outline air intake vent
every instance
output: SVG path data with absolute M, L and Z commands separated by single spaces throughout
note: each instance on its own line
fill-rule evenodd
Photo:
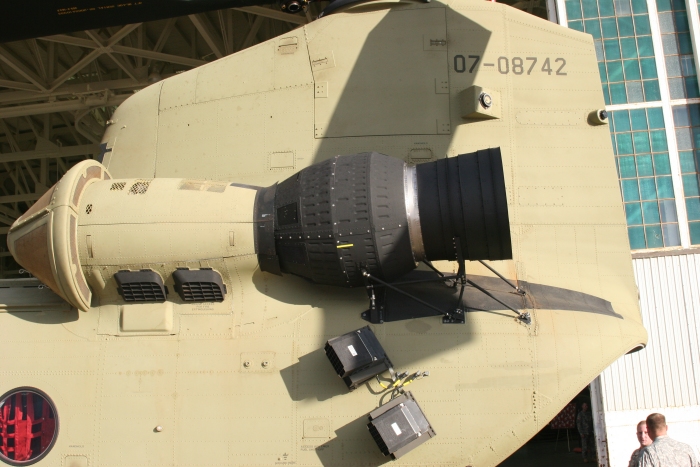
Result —
M 111 185 L 110 191 L 120 191 L 124 189 L 126 184 L 125 182 L 116 182 Z
M 123 270 L 116 273 L 114 276 L 118 286 L 118 291 L 125 301 L 130 302 L 165 302 L 167 294 L 167 289 L 164 285 L 162 279 L 159 274 L 154 271 L 146 269 L 147 270 L 133 271 Z
M 150 180 L 138 180 L 133 184 L 129 190 L 129 194 L 145 194 L 148 189 L 150 184 Z
M 210 269 L 188 270 L 190 269 L 178 269 L 172 274 L 175 281 L 175 288 L 182 300 L 188 302 L 222 302 L 227 291 L 225 286 L 219 273 Z

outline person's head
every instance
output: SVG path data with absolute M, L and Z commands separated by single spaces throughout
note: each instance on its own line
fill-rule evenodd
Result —
M 581 407 L 581 410 L 585 412 L 586 411 L 590 408 L 589 407 L 587 403 L 585 402 L 584 402 Z
M 641 447 L 651 445 L 652 441 L 648 434 L 647 425 L 645 420 L 638 422 L 636 434 Z
M 654 440 L 658 437 L 666 435 L 667 431 L 667 427 L 666 422 L 664 415 L 657 413 L 653 413 L 647 417 L 646 422 L 648 434 L 651 439 Z

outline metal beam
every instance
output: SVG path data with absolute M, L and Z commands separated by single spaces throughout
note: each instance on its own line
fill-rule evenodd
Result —
M 224 50 L 222 41 L 216 34 L 208 21 L 204 15 L 198 15 L 194 14 L 189 16 L 190 19 L 203 38 L 217 58 L 222 58 L 224 55 L 222 50 Z
M 34 91 L 35 93 L 39 91 L 35 85 L 28 83 L 12 81 L 10 80 L 0 79 L 0 87 L 5 87 L 7 88 L 28 91 Z
M 115 45 L 110 48 L 116 53 L 155 60 L 164 61 L 171 63 L 194 67 L 198 67 L 207 63 L 206 61 L 184 57 L 174 55 L 160 52 L 138 49 L 119 45 Z
M 77 99 L 36 104 L 3 108 L 0 108 L 0 118 L 7 118 L 58 112 L 71 111 L 87 110 L 94 107 L 115 106 L 119 105 L 127 99 L 132 94 L 120 94 L 122 95 L 111 96 L 107 99 L 95 97 L 91 97 L 86 99 Z
M 60 158 L 76 156 L 94 155 L 99 153 L 99 146 L 94 144 L 86 144 L 88 145 L 64 146 L 53 149 L 37 150 L 0 154 L 0 163 L 5 163 L 29 160 L 51 158 Z
M 112 45 L 104 48 L 121 54 L 163 61 L 195 67 L 208 63 L 205 61 L 160 52 L 160 50 L 152 51 L 135 48 L 117 44 Z M 39 38 L 42 40 L 72 45 L 85 48 L 99 49 L 101 46 L 91 40 L 64 35 L 56 35 Z M 176 24 L 173 22 L 171 28 Z
M 98 57 L 104 52 L 100 49 L 95 49 L 90 52 L 81 59 L 58 77 L 58 78 L 51 83 L 50 91 L 53 91 L 57 88 L 72 76 L 81 70 Z
M 47 88 L 46 84 L 40 77 L 30 70 L 17 59 L 12 52 L 1 44 L 0 45 L 0 61 L 5 63 L 22 76 L 34 84 L 40 90 L 45 91 Z
M 23 202 L 36 201 L 43 195 L 38 193 L 27 193 L 27 194 L 0 196 L 0 204 L 6 204 L 18 202 Z
M 60 86 L 52 92 L 48 93 L 40 93 L 36 91 L 10 91 L 0 92 L 0 105 L 10 104 L 27 103 L 37 101 L 44 101 L 53 97 L 93 94 L 101 93 L 107 90 L 113 91 L 130 90 L 140 89 L 150 84 L 146 80 L 135 83 L 130 79 L 120 79 L 118 80 L 103 81 L 80 84 L 68 84 Z M 165 77 L 173 76 L 171 74 L 166 74 L 162 76 Z M 34 89 L 33 85 L 26 84 Z M 0 79 L 0 86 L 3 84 Z
M 234 8 L 234 10 L 240 11 L 277 20 L 291 23 L 301 25 L 307 24 L 307 20 L 305 17 L 259 6 L 251 6 L 249 7 Z
M 265 18 L 262 16 L 256 16 L 254 21 L 251 26 L 242 44 L 241 45 L 240 49 L 244 49 L 249 47 L 252 45 L 257 33 L 262 25 Z

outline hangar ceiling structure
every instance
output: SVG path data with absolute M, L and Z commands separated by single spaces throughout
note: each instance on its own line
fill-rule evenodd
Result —
M 256 6 L 222 10 L 156 21 L 56 35 L 0 44 L 0 278 L 17 277 L 22 271 L 6 249 L 6 235 L 10 225 L 70 168 L 79 161 L 99 155 L 99 143 L 115 108 L 134 93 L 157 81 L 218 59 L 292 30 L 314 19 L 324 4 L 312 4 L 307 12 L 293 15 L 283 12 L 277 6 Z

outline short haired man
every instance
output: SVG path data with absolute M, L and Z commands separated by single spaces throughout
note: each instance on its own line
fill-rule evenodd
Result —
M 593 459 L 596 457 L 593 453 L 593 424 L 592 415 L 589 409 L 589 405 L 585 402 L 584 402 L 576 420 L 576 425 L 581 437 L 581 450 L 584 463 L 588 463 L 588 459 Z
M 645 447 L 651 445 L 652 441 L 649 436 L 647 429 L 646 420 L 641 420 L 637 425 L 637 430 L 636 432 L 637 438 L 641 446 L 635 450 L 632 454 L 631 458 L 629 462 L 628 467 L 639 467 L 639 464 L 642 451 Z
M 649 437 L 653 440 L 652 444 L 642 450 L 639 467 L 700 467 L 700 465 L 691 447 L 684 443 L 672 439 L 667 436 L 667 428 L 665 417 L 661 414 L 655 413 L 648 416 L 646 421 Z

